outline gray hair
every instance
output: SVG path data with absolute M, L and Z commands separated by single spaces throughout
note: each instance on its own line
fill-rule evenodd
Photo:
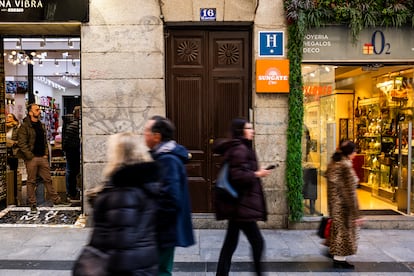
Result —
M 124 165 L 129 165 L 138 163 L 149 162 L 153 160 L 150 155 L 143 143 L 140 143 L 140 138 L 137 134 L 130 132 L 123 132 L 109 136 L 107 146 L 107 165 L 106 165 L 103 173 L 105 178 L 109 178 L 118 168 Z

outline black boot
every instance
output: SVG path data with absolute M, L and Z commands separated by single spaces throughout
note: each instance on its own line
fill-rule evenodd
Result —
M 353 264 L 348 263 L 347 261 L 343 261 L 333 260 L 333 267 L 336 268 L 349 269 L 353 269 L 355 268 Z

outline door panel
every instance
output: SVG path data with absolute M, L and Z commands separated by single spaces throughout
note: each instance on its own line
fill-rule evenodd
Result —
M 212 143 L 216 138 L 226 136 L 231 119 L 238 116 L 247 117 L 250 104 L 250 77 L 251 73 L 250 56 L 251 46 L 250 29 L 230 31 L 224 31 L 208 29 L 190 30 L 172 28 L 166 30 L 166 88 L 167 116 L 175 123 L 177 130 L 176 139 L 190 151 L 192 158 L 187 167 L 193 212 L 214 212 L 212 193 L 221 158 L 212 155 Z

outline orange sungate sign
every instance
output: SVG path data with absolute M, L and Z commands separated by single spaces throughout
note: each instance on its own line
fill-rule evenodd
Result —
M 256 93 L 289 93 L 289 60 L 286 59 L 282 60 L 256 60 Z

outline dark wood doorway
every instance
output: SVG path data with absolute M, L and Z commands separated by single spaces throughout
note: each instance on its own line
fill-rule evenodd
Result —
M 212 154 L 212 144 L 216 138 L 225 137 L 229 128 L 231 119 L 235 117 L 248 117 L 251 104 L 251 26 L 223 27 L 187 27 L 167 26 L 166 31 L 166 102 L 167 116 L 175 123 L 177 130 L 176 139 L 190 151 L 192 158 L 187 167 L 193 212 L 198 213 L 204 213 L 213 212 L 213 194 L 214 184 L 220 163 L 220 158 Z

